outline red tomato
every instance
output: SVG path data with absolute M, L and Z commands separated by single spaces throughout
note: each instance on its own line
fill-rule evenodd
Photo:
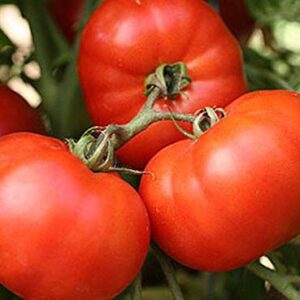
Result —
M 37 111 L 30 107 L 29 105 L 22 97 L 11 90 L 6 86 L 0 84 L 0 104 L 1 108 L 0 113 L 0 136 L 14 132 L 23 131 L 27 131 L 39 133 L 45 133 L 45 128 L 41 119 Z
M 76 25 L 79 20 L 84 7 L 84 0 L 51 0 L 49 4 L 49 9 L 52 16 L 63 34 L 70 43 L 74 41 L 76 34 Z
M 137 192 L 117 176 L 103 173 L 94 174 L 76 157 L 71 155 L 65 144 L 58 140 L 28 133 L 6 135 L 0 139 L 0 225 L 1 237 L 0 256 L 1 260 L 0 282 L 24 299 L 33 300 L 51 299 L 62 300 L 81 300 L 110 299 L 124 289 L 133 279 L 141 267 L 146 255 L 149 243 L 149 223 L 146 210 Z
M 300 94 L 287 91 L 264 91 L 246 94 L 227 107 L 228 115 L 202 135 L 197 141 L 187 140 L 180 141 L 165 148 L 152 159 L 145 170 L 153 175 L 144 175 L 141 182 L 140 193 L 148 209 L 153 237 L 163 250 L 177 261 L 192 268 L 213 271 L 222 271 L 237 268 L 257 258 L 287 241 L 300 232 Z
M 103 126 L 112 123 L 125 123 L 132 119 L 145 103 L 144 88 L 145 77 L 151 73 L 162 63 L 170 64 L 181 61 L 187 65 L 188 73 L 192 79 L 192 83 L 185 89 L 183 94 L 179 95 L 174 99 L 159 99 L 155 108 L 159 110 L 170 110 L 180 112 L 192 113 L 201 108 L 208 105 L 224 106 L 245 92 L 246 86 L 242 68 L 241 54 L 238 45 L 218 16 L 205 2 L 197 0 L 160 0 L 152 1 L 106 0 L 95 12 L 89 21 L 83 33 L 79 57 L 79 68 L 80 78 L 89 112 L 95 124 Z M 134 138 L 118 152 L 119 157 L 122 162 L 135 168 L 142 168 L 155 153 L 167 145 L 183 138 L 170 120 L 151 125 L 148 129 Z
M 239 39 L 241 43 L 246 43 L 254 29 L 255 25 L 255 21 L 253 19 L 249 14 L 249 12 L 245 4 L 244 0 L 219 0 L 220 14 L 225 23 L 234 35 Z

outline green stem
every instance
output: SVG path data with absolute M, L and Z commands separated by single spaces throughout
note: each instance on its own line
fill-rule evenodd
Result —
M 300 285 L 298 284 L 300 284 L 300 276 L 296 275 L 286 275 L 286 279 L 291 283 Z
M 209 300 L 213 300 L 214 298 L 214 293 L 215 277 L 215 273 L 209 272 L 204 273 L 204 275 L 206 278 L 205 296 L 205 298 L 203 299 Z
M 177 282 L 174 269 L 171 261 L 170 258 L 163 253 L 156 244 L 152 243 L 152 248 L 154 255 L 159 263 L 163 271 L 169 286 L 171 292 L 173 296 L 174 300 L 184 300 L 184 298 L 181 290 Z
M 156 122 L 165 120 L 178 121 L 182 121 L 191 123 L 195 120 L 196 116 L 192 114 L 187 114 L 172 112 L 167 112 L 157 111 L 153 109 L 153 107 L 159 93 L 159 89 L 155 89 L 153 93 L 149 96 L 147 101 L 140 113 L 128 123 L 123 125 L 117 125 L 113 124 L 108 126 L 106 130 L 107 134 L 115 134 L 112 138 L 112 143 L 115 149 L 119 148 L 131 139 L 136 135 L 144 130 L 152 124 Z
M 142 275 L 140 272 L 135 279 L 132 285 L 131 290 L 131 300 L 142 300 Z
M 95 157 L 95 161 L 100 162 L 102 158 L 107 157 L 112 158 L 106 160 L 105 166 L 113 166 L 113 157 L 110 152 L 108 153 L 107 149 L 111 149 L 116 150 L 125 144 L 138 134 L 143 131 L 155 122 L 167 120 L 172 121 L 182 134 L 194 140 L 200 135 L 193 134 L 195 135 L 189 133 L 179 126 L 178 121 L 193 123 L 201 123 L 205 121 L 206 126 L 205 129 L 207 129 L 214 125 L 220 119 L 225 116 L 225 112 L 218 108 L 213 108 L 205 107 L 199 116 L 196 114 L 188 114 L 173 112 L 157 111 L 152 109 L 159 94 L 159 89 L 155 87 L 152 89 L 153 93 L 149 94 L 148 99 L 141 111 L 129 122 L 123 125 L 111 124 L 104 129 L 100 127 L 97 127 L 99 133 L 97 137 L 92 136 L 92 147 L 80 147 L 83 151 L 77 151 L 76 144 L 82 144 L 86 138 L 86 135 L 90 134 L 90 129 L 87 130 L 81 137 L 78 142 L 71 140 L 70 147 L 72 153 L 80 158 L 85 157 L 83 161 L 91 169 L 96 172 L 104 171 L 109 171 L 110 167 L 107 169 L 103 169 L 101 165 L 97 166 L 89 157 Z M 105 144 L 103 146 L 103 136 L 108 138 L 109 145 Z M 202 133 L 206 130 L 202 129 Z M 87 148 L 91 149 L 87 152 Z M 95 151 L 95 155 L 91 153 Z M 221 113 L 221 116 L 217 115 Z
M 300 293 L 293 286 L 288 278 L 284 275 L 266 268 L 257 262 L 255 262 L 246 266 L 247 269 L 259 277 L 268 282 L 285 297 L 290 300 L 300 300 Z
M 225 116 L 225 112 L 218 108 L 211 108 L 205 107 L 199 116 L 197 116 L 197 112 L 194 114 L 187 114 L 168 111 L 157 111 L 153 109 L 156 100 L 161 97 L 161 86 L 151 85 L 147 93 L 148 97 L 144 106 L 138 114 L 130 121 L 124 125 L 112 124 L 108 125 L 105 129 L 98 127 L 100 133 L 93 143 L 93 147 L 89 149 L 93 151 L 97 148 L 97 155 L 102 158 L 107 156 L 107 145 L 102 146 L 101 148 L 103 136 L 109 137 L 109 149 L 113 148 L 114 150 L 118 149 L 129 141 L 135 136 L 143 131 L 152 124 L 159 121 L 173 121 L 178 130 L 184 135 L 194 140 L 200 135 L 193 134 L 193 135 L 181 128 L 177 121 L 193 123 L 199 121 L 199 127 L 205 121 L 205 129 L 207 129 L 214 125 L 221 117 Z M 185 66 L 179 63 L 171 66 L 177 70 L 184 70 L 180 72 L 181 76 L 173 76 L 174 83 L 172 85 L 173 89 L 172 94 L 176 91 L 181 91 L 181 88 L 190 83 L 190 77 L 181 74 L 185 72 Z M 84 153 L 77 153 L 75 143 L 73 140 L 72 145 L 73 154 L 79 157 L 91 156 L 85 154 L 86 150 L 84 148 Z M 101 169 L 101 166 L 93 166 L 93 162 L 88 158 L 83 163 L 90 162 L 92 164 L 88 164 L 93 171 L 108 171 Z M 113 161 L 108 160 L 106 165 L 113 164 Z M 84 139 L 89 130 L 88 129 L 83 135 Z M 82 137 L 77 143 L 81 144 Z M 201 127 L 202 133 L 205 131 Z
M 62 138 L 73 134 L 73 127 L 77 120 L 74 123 L 74 119 L 77 119 L 76 112 L 80 106 L 84 107 L 83 103 L 80 97 L 81 93 L 78 79 L 76 66 L 77 64 L 77 55 L 79 47 L 79 39 L 77 39 L 75 43 L 74 47 L 71 51 L 71 57 L 70 62 L 67 67 L 61 82 L 58 86 L 57 96 L 54 102 L 54 112 L 53 129 L 56 135 L 57 136 Z M 81 105 L 76 103 L 80 101 Z
M 283 273 L 287 272 L 287 268 L 280 260 L 280 254 L 277 253 L 279 252 L 274 251 L 269 253 L 268 254 L 267 256 L 273 265 L 277 272 L 282 273 Z
M 97 138 L 93 137 L 94 141 L 92 141 L 93 147 L 89 147 L 90 151 L 86 152 L 88 147 L 79 147 L 84 150 L 77 152 L 76 144 L 84 144 L 87 135 L 91 133 L 89 128 L 81 137 L 78 142 L 71 140 L 69 142 L 72 153 L 80 158 L 85 157 L 84 163 L 88 163 L 91 169 L 98 172 L 101 171 L 110 171 L 108 170 L 103 170 L 98 165 L 92 166 L 93 162 L 89 158 L 90 156 L 95 157 L 90 152 L 97 152 L 100 158 L 106 157 L 108 153 L 107 149 L 112 149 L 116 150 L 125 144 L 135 136 L 144 130 L 152 124 L 156 122 L 165 120 L 190 122 L 189 123 L 194 122 L 197 116 L 193 114 L 187 114 L 172 112 L 155 111 L 153 107 L 157 96 L 156 92 L 156 88 L 154 88 L 154 95 L 149 96 L 148 100 L 141 111 L 129 122 L 123 125 L 111 124 L 104 129 L 98 126 L 99 133 Z M 109 147 L 105 144 L 103 147 L 103 136 L 109 137 Z M 107 165 L 114 163 L 108 160 Z M 179 126 L 177 122 L 175 126 Z M 91 141 L 88 140 L 89 144 Z
M 136 135 L 144 130 L 152 124 L 158 121 L 168 120 L 172 120 L 188 122 L 192 123 L 196 116 L 189 114 L 185 114 L 166 112 L 150 111 L 146 114 L 142 114 L 138 116 L 138 118 L 133 119 L 131 122 L 124 125 L 112 125 L 111 128 L 117 129 L 116 132 L 117 135 L 112 139 L 112 143 L 115 149 L 118 149 Z M 110 127 L 108 126 L 108 132 Z
M 147 98 L 147 100 L 142 110 L 143 111 L 147 111 L 153 108 L 154 105 L 156 100 L 159 98 L 160 94 L 161 93 L 159 88 L 154 88 Z

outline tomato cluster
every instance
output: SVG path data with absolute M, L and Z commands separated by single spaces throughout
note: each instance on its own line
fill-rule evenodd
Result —
M 78 63 L 79 76 L 88 110 L 97 129 L 88 130 L 79 141 L 64 142 L 44 135 L 45 130 L 39 117 L 21 98 L 6 87 L 0 85 L 0 103 L 6 113 L 0 120 L 0 173 L 0 256 L 1 260 L 0 277 L 1 283 L 21 297 L 32 300 L 111 299 L 125 289 L 134 279 L 142 267 L 149 247 L 150 237 L 170 256 L 179 263 L 198 270 L 223 271 L 241 267 L 289 240 L 300 232 L 299 181 L 300 159 L 300 94 L 288 91 L 263 91 L 248 93 L 243 68 L 243 61 L 239 45 L 220 17 L 204 0 L 162 0 L 150 1 L 106 0 L 93 14 L 83 32 Z M 123 166 L 144 170 L 138 192 L 117 174 L 105 171 L 116 171 L 112 150 Z M 83 1 L 77 1 L 66 27 L 62 27 L 68 39 L 72 41 L 74 32 L 69 30 L 78 18 L 78 12 L 82 9 Z M 60 20 L 60 9 L 56 11 L 58 1 L 52 1 L 51 12 Z

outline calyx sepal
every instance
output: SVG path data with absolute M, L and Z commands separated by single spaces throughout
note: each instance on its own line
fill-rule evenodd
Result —
M 182 62 L 178 62 L 173 64 L 163 64 L 158 67 L 157 68 L 154 73 L 150 74 L 145 81 L 145 96 L 149 97 L 153 91 L 159 89 L 158 97 L 165 99 L 174 99 L 178 95 L 182 94 L 184 89 L 191 83 L 191 77 L 187 73 L 187 69 L 186 65 Z

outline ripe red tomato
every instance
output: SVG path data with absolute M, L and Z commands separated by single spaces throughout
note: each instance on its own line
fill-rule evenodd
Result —
M 130 186 L 115 175 L 102 173 L 94 174 L 76 157 L 71 155 L 65 144 L 58 140 L 28 133 L 19 133 L 5 136 L 0 139 L 0 228 L 1 235 L 0 258 L 0 282 L 24 299 L 91 300 L 110 299 L 124 289 L 133 279 L 141 267 L 146 255 L 149 243 L 149 223 L 146 209 L 137 192 Z
M 45 128 L 41 119 L 37 111 L 30 107 L 29 105 L 22 97 L 11 90 L 6 86 L 0 84 L 0 104 L 1 108 L 0 113 L 0 136 L 14 132 L 23 131 L 27 131 L 39 133 L 45 133 Z
M 49 4 L 49 10 L 52 16 L 56 22 L 61 31 L 68 41 L 71 43 L 73 42 L 76 35 L 76 25 L 78 22 L 84 6 L 84 0 L 51 0 Z
M 250 93 L 241 97 L 227 108 L 228 115 L 202 135 L 197 141 L 187 140 L 180 141 L 165 148 L 152 159 L 145 170 L 153 175 L 144 175 L 141 182 L 140 193 L 146 205 L 150 218 L 153 237 L 166 253 L 179 262 L 192 268 L 213 271 L 222 271 L 237 268 L 257 258 L 287 241 L 300 233 L 300 95 L 289 91 L 264 91 Z
M 160 99 L 157 103 L 155 108 L 159 110 L 170 110 L 180 112 L 192 113 L 201 108 L 208 105 L 224 106 L 245 92 L 246 86 L 242 68 L 242 62 L 240 50 L 237 43 L 214 11 L 204 1 L 194 0 L 162 0 L 150 1 L 106 0 L 95 12 L 89 21 L 83 33 L 79 57 L 79 74 L 89 112 L 95 124 L 100 125 L 107 125 L 111 123 L 124 123 L 133 118 L 147 100 L 144 94 L 144 83 L 145 77 L 153 72 L 161 63 L 170 64 L 180 61 L 185 63 L 192 82 L 183 92 L 174 99 Z M 142 168 L 155 153 L 167 145 L 183 138 L 171 121 L 164 121 L 152 125 L 145 131 L 134 138 L 118 152 L 119 158 L 124 164 L 137 168 Z
M 238 39 L 242 43 L 246 43 L 254 29 L 255 25 L 255 21 L 249 14 L 249 12 L 245 4 L 244 0 L 219 0 L 220 14 L 225 23 L 231 31 Z

